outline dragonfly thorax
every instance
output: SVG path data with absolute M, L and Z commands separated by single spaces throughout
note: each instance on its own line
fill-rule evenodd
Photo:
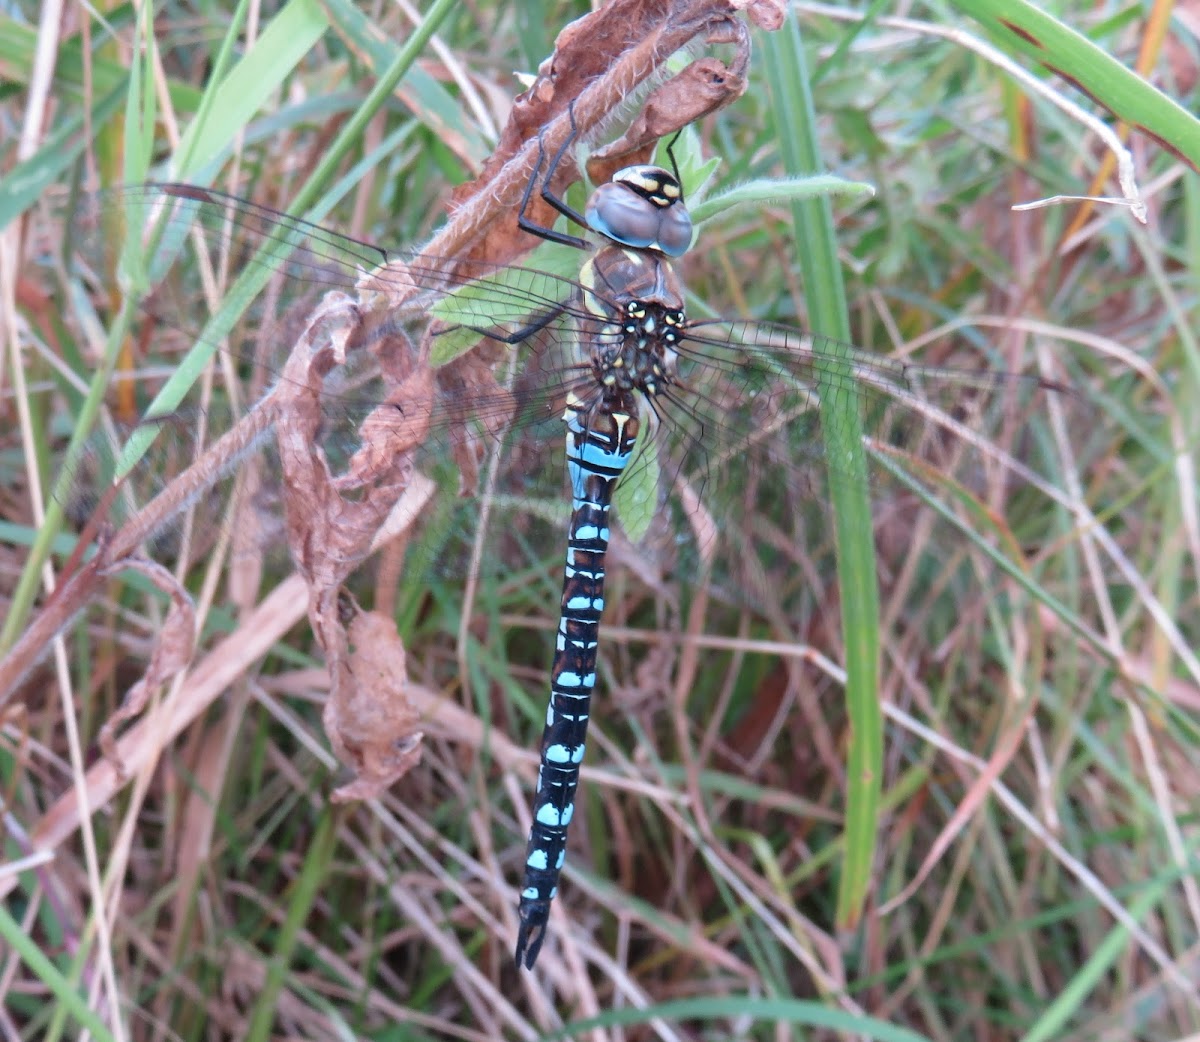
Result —
M 684 334 L 686 322 L 681 285 L 670 263 L 661 255 L 611 245 L 601 250 L 585 266 L 581 275 L 586 309 L 596 318 L 596 326 L 583 330 L 582 343 L 587 345 L 594 379 L 604 393 L 641 393 L 651 397 L 660 394 L 675 381 L 676 347 Z
M 649 396 L 655 396 L 667 388 L 675 378 L 675 349 L 684 321 L 684 312 L 680 309 L 664 307 L 661 303 L 634 299 L 627 302 L 625 315 L 615 341 L 600 348 L 592 359 L 596 377 L 603 388 L 624 392 L 639 391 Z
M 692 222 L 683 200 L 682 189 L 676 177 L 661 167 L 637 164 L 619 170 L 611 181 L 598 187 L 589 199 L 585 216 L 592 229 L 614 242 L 637 249 L 655 250 L 672 257 L 679 257 L 691 246 Z

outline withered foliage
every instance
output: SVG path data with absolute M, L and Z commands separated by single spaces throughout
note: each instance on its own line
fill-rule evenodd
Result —
M 338 630 L 330 634 L 334 646 L 326 651 L 330 658 L 331 690 L 323 711 L 323 724 L 336 757 L 355 774 L 353 780 L 330 794 L 335 803 L 376 797 L 419 762 L 423 732 L 419 729 L 420 714 L 408 695 L 405 650 L 392 619 L 375 612 L 362 612 L 342 599 Z
M 100 745 L 105 755 L 122 771 L 123 766 L 116 752 L 116 732 L 122 723 L 139 715 L 144 709 L 154 691 L 188 665 L 192 658 L 196 626 L 195 610 L 190 596 L 171 572 L 156 562 L 132 555 L 113 567 L 136 569 L 168 595 L 172 604 L 152 649 L 150 661 L 144 674 L 128 692 L 122 705 L 103 726 L 99 736 Z
M 414 483 L 414 452 L 422 445 L 441 385 L 496 403 L 504 400 L 486 345 L 435 372 L 428 364 L 426 346 L 378 333 L 388 310 L 409 303 L 394 299 L 395 278 L 380 284 L 365 278 L 359 298 L 329 292 L 304 322 L 277 386 L 231 430 L 121 529 L 98 528 L 98 554 L 69 575 L 0 666 L 0 699 L 7 699 L 63 626 L 100 591 L 107 577 L 126 565 L 142 569 L 171 594 L 172 608 L 146 672 L 103 732 L 103 746 L 112 755 L 115 728 L 142 710 L 151 691 L 188 663 L 195 623 L 188 595 L 168 573 L 145 562 L 145 541 L 170 517 L 223 476 L 273 426 L 277 438 L 289 550 L 309 589 L 308 617 L 327 661 L 332 683 L 324 720 L 330 743 L 356 779 L 336 792 L 339 800 L 371 796 L 387 786 L 419 760 L 419 722 L 405 695 L 404 650 L 388 620 L 347 608 L 341 591 L 348 575 L 381 543 L 402 533 L 427 496 Z M 516 214 L 540 153 L 555 152 L 573 132 L 587 142 L 622 120 L 627 130 L 588 161 L 590 177 L 602 182 L 621 166 L 647 160 L 656 142 L 738 97 L 744 91 L 750 39 L 742 15 L 767 28 L 776 28 L 783 11 L 781 0 L 754 3 L 615 0 L 564 28 L 531 86 L 516 99 L 497 148 L 476 179 L 452 192 L 450 221 L 427 248 L 428 254 L 472 265 L 508 265 L 538 242 L 517 227 Z M 360 449 L 340 473 L 334 473 L 319 444 L 325 380 L 366 346 L 374 357 L 386 388 L 378 409 L 359 426 Z M 453 449 L 466 492 L 476 487 L 481 447 L 465 436 Z M 717 45 L 732 50 L 729 61 L 700 56 L 674 75 L 664 76 L 666 59 L 683 49 Z M 556 215 L 535 195 L 529 217 L 548 226 Z M 572 161 L 561 163 L 556 192 L 579 177 Z M 503 408 L 494 407 L 495 424 L 503 423 Z
M 647 160 L 659 137 L 668 137 L 701 116 L 718 109 L 743 94 L 750 50 L 749 34 L 737 11 L 741 4 L 722 2 L 689 3 L 678 0 L 617 0 L 565 27 L 557 38 L 554 53 L 542 64 L 532 85 L 517 98 L 496 149 L 476 179 L 454 190 L 452 222 L 430 247 L 431 252 L 504 265 L 536 245 L 536 240 L 519 230 L 513 217 L 535 165 L 540 140 L 547 152 L 556 152 L 571 132 L 571 118 L 583 140 L 589 140 L 631 112 L 635 98 L 640 112 L 608 161 L 590 172 L 601 180 L 620 166 Z M 734 54 L 728 64 L 711 56 L 697 59 L 678 73 L 657 83 L 646 96 L 638 92 L 661 76 L 666 60 L 683 48 L 732 44 Z M 530 218 L 545 227 L 553 224 L 555 213 L 542 199 L 531 199 Z M 561 191 L 579 176 L 570 163 L 562 163 L 554 190 Z M 750 13 L 767 26 L 772 19 L 755 6 Z M 775 0 L 766 7 L 784 8 Z

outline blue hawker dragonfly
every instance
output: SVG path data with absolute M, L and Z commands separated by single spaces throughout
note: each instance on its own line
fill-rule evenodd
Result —
M 691 318 L 677 263 L 692 246 L 693 230 L 677 170 L 648 165 L 628 166 L 594 191 L 582 214 L 550 190 L 566 147 L 540 158 L 519 215 L 521 227 L 582 260 L 572 273 L 518 265 L 498 267 L 420 253 L 392 253 L 219 192 L 178 184 L 151 184 L 106 192 L 86 223 L 114 216 L 131 229 L 155 229 L 145 260 L 153 313 L 179 315 L 188 305 L 170 273 L 186 236 L 200 231 L 226 263 L 279 275 L 285 304 L 301 293 L 340 292 L 340 314 L 354 319 L 343 346 L 372 358 L 374 384 L 350 378 L 324 393 L 327 424 L 350 432 L 369 414 L 374 445 L 386 445 L 390 427 L 406 430 L 404 476 L 454 460 L 464 488 L 476 489 L 490 459 L 500 459 L 488 489 L 519 515 L 535 516 L 544 529 L 548 502 L 570 503 L 559 533 L 566 559 L 533 815 L 520 888 L 516 962 L 531 969 L 543 945 L 564 862 L 597 676 L 607 559 L 616 519 L 632 544 L 656 541 L 675 555 L 678 574 L 700 571 L 749 604 L 759 588 L 799 581 L 779 570 L 794 560 L 790 546 L 808 537 L 803 513 L 838 481 L 892 482 L 832 456 L 818 416 L 820 401 L 831 397 L 859 418 L 873 458 L 912 462 L 958 488 L 975 490 L 991 468 L 1019 475 L 1023 465 L 988 445 L 994 435 L 1036 404 L 1048 386 L 1034 378 L 892 360 L 780 324 Z M 239 321 L 241 341 L 286 353 L 296 331 L 253 311 Z M 542 197 L 576 229 L 565 231 L 539 226 L 528 216 L 530 199 Z M 394 391 L 423 367 L 434 372 L 433 394 L 421 402 Z M 465 574 L 481 565 L 443 550 L 443 566 Z M 229 353 L 240 361 L 250 352 L 234 346 Z

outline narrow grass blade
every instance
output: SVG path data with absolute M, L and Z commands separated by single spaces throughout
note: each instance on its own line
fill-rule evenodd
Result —
M 847 674 L 846 697 L 851 726 L 848 754 L 845 834 L 846 850 L 838 896 L 837 924 L 840 931 L 856 928 L 867 895 L 875 854 L 882 775 L 882 714 L 879 702 L 879 601 L 862 428 L 852 395 L 822 393 L 821 420 L 829 458 L 841 461 L 846 471 L 863 476 L 861 481 L 831 481 Z M 816 135 L 817 122 L 808 79 L 807 64 L 794 14 L 780 32 L 764 36 L 764 52 L 781 156 L 789 176 L 820 174 L 821 166 Z M 796 248 L 813 329 L 841 341 L 849 341 L 849 323 L 829 201 L 822 197 L 792 202 Z M 826 379 L 837 379 L 831 370 Z

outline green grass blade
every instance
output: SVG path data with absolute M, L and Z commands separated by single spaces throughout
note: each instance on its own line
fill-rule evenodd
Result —
M 837 925 L 842 931 L 856 927 L 870 886 L 878 823 L 882 768 L 882 714 L 879 703 L 879 603 L 861 422 L 854 399 L 834 393 L 832 383 L 822 386 L 821 421 L 829 457 L 843 461 L 844 470 L 863 476 L 861 482 L 839 481 L 830 483 L 835 521 L 843 635 L 846 651 L 846 699 L 851 722 L 851 740 L 847 755 L 846 850 L 838 896 Z M 796 21 L 792 16 L 780 32 L 764 36 L 764 49 L 780 151 L 786 171 L 792 177 L 821 173 L 821 164 L 815 135 L 817 122 L 808 80 L 807 65 Z M 841 341 L 849 341 L 849 322 L 828 197 L 820 197 L 792 202 L 796 249 L 813 329 Z
M 328 28 L 327 16 L 322 6 L 314 0 L 291 0 L 272 18 L 255 43 L 222 79 L 218 88 L 206 94 L 197 118 L 188 125 L 177 152 L 178 176 L 185 180 L 198 176 L 220 161 L 255 115 L 295 70 Z M 236 42 L 241 19 L 234 17 L 217 61 L 218 69 L 226 61 Z
M 1172 148 L 1195 169 L 1200 170 L 1200 120 L 1096 44 L 1038 6 L 1018 0 L 957 0 L 956 7 L 980 21 L 1009 47 L 1070 80 L 1117 117 Z
M 271 1037 L 272 1027 L 276 1019 L 278 1002 L 289 969 L 301 940 L 301 932 L 323 887 L 327 882 L 337 839 L 336 825 L 339 815 L 335 809 L 327 808 L 319 821 L 300 875 L 295 884 L 275 949 L 266 964 L 266 976 L 245 1036 L 246 1042 L 264 1042 Z
M 85 996 L 62 975 L 54 964 L 43 952 L 40 946 L 22 929 L 20 924 L 11 916 L 4 903 L 0 903 L 0 936 L 10 952 L 15 954 L 27 964 L 45 986 L 48 994 L 54 996 L 62 1009 L 73 1018 L 95 1038 L 107 1042 L 113 1042 L 113 1037 L 102 1020 L 89 1008 Z

